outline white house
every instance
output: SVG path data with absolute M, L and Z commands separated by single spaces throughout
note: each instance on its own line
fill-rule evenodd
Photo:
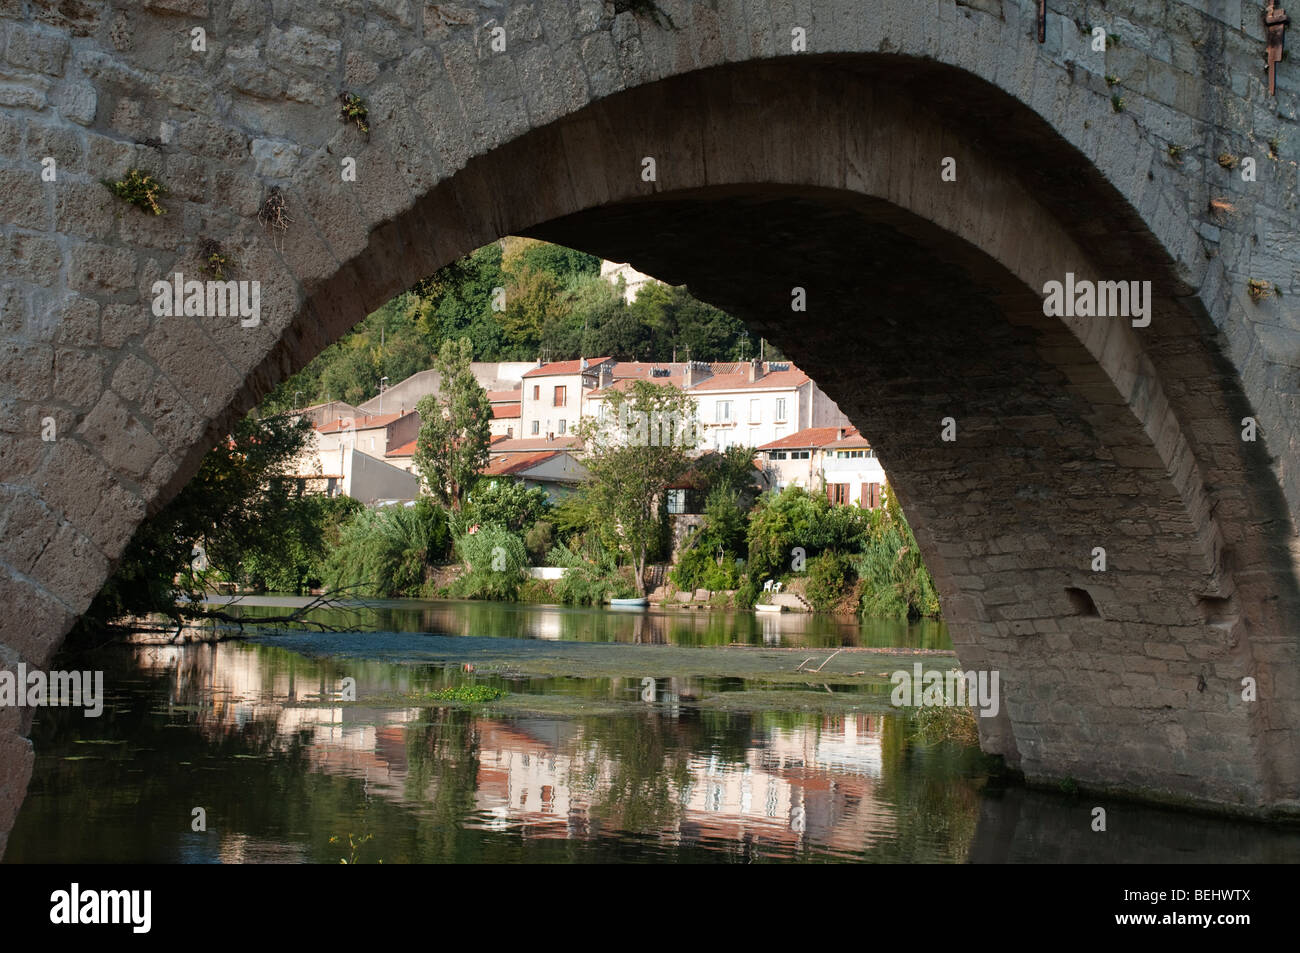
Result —
M 657 279 L 639 272 L 626 263 L 619 263 L 603 260 L 601 264 L 601 277 L 615 285 L 621 277 L 625 283 L 624 288 L 624 297 L 626 302 L 630 304 L 634 301 L 642 288 L 651 283 L 660 283 Z
M 603 402 L 611 390 L 627 391 L 637 379 L 682 389 L 696 400 L 701 442 L 699 450 L 725 450 L 733 445 L 756 447 L 811 427 L 850 427 L 849 420 L 806 374 L 789 362 L 754 362 L 720 363 L 688 362 L 656 365 L 616 363 L 601 378 L 601 387 L 587 394 L 588 414 L 601 418 Z
M 824 492 L 832 504 L 850 504 L 872 509 L 879 507 L 884 502 L 885 473 L 868 441 L 854 427 L 810 428 L 758 447 L 761 463 L 778 490 L 790 485 L 798 485 L 812 492 Z
M 546 439 L 559 438 L 573 435 L 583 415 L 585 394 L 597 387 L 601 367 L 615 362 L 609 357 L 598 357 L 546 363 L 540 363 L 522 376 L 520 430 L 516 436 L 523 439 L 536 438 Z

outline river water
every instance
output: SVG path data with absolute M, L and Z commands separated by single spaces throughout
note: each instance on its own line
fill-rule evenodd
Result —
M 31 732 L 38 756 L 29 792 L 9 842 L 5 862 L 352 862 L 817 861 L 920 862 L 1013 861 L 1300 861 L 1300 831 L 1006 786 L 975 743 L 973 713 L 949 709 L 900 711 L 889 704 L 888 672 L 914 666 L 949 668 L 955 664 L 944 626 L 686 610 L 630 612 L 481 603 L 390 600 L 312 615 L 338 632 L 248 624 L 242 640 L 202 644 L 113 646 L 58 659 L 53 668 L 103 669 L 108 698 L 98 719 L 69 708 L 38 709 Z M 228 610 L 254 623 L 302 600 L 246 599 Z M 1092 807 L 1107 806 L 1108 833 L 1091 831 Z M 499 697 L 474 703 L 466 690 Z

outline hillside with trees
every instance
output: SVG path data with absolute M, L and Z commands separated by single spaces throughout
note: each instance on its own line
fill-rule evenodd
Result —
M 417 372 L 433 367 L 444 341 L 469 339 L 473 361 L 561 360 L 600 354 L 645 361 L 673 360 L 736 361 L 756 355 L 759 345 L 741 321 L 693 297 L 687 288 L 647 284 L 630 305 L 625 301 L 622 287 L 600 277 L 600 259 L 578 251 L 532 239 L 510 237 L 476 250 L 380 307 L 298 373 L 281 384 L 263 403 L 263 413 L 275 413 L 336 398 L 355 405 L 377 395 L 382 377 L 394 384 Z M 782 356 L 768 344 L 767 357 L 777 360 Z

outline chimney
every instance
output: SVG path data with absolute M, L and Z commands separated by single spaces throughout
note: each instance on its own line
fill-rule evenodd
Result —
M 838 428 L 838 435 L 837 439 L 841 440 L 845 438 L 846 434 L 846 428 L 842 426 Z
M 584 357 L 580 356 L 579 363 L 579 367 L 581 371 L 587 371 L 589 364 L 588 360 Z
M 747 378 L 751 384 L 761 378 L 764 374 L 764 369 L 763 364 L 759 359 L 755 358 L 749 364 Z
M 694 371 L 694 363 L 690 361 L 686 361 L 684 366 L 683 375 L 683 389 L 689 389 L 696 381 Z
M 613 379 L 612 366 L 609 361 L 599 366 L 598 373 L 598 387 L 603 389 L 611 384 Z

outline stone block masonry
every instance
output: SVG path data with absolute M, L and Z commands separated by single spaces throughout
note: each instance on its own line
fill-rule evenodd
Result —
M 530 232 L 631 264 L 734 312 L 805 367 L 878 448 L 935 574 L 963 668 L 1000 670 L 1004 705 L 981 740 L 1027 776 L 1264 816 L 1300 811 L 1300 542 L 1300 315 L 1299 72 L 1287 57 L 1269 95 L 1258 4 L 1050 0 L 1042 45 L 1032 0 L 937 1 L 922 15 L 913 0 L 659 0 L 675 29 L 598 0 L 166 2 L 20 0 L 0 4 L 0 596 L 0 665 L 45 665 L 112 568 L 138 523 L 177 492 L 230 423 L 382 301 L 501 234 Z M 219 314 L 153 314 L 153 283 L 198 272 L 201 239 L 216 239 L 261 292 L 257 325 Z M 1088 281 L 1150 281 L 1150 323 L 1043 312 L 1042 289 L 1069 274 Z M 22 718 L 0 709 L 0 850 L 27 785 L 33 756 Z M 152 172 L 167 189 L 156 217 L 116 199 L 102 186 L 134 169 Z M 339 115 L 344 92 L 367 104 L 369 135 Z M 285 198 L 284 229 L 258 218 L 273 187 Z M 807 289 L 808 311 L 788 313 L 792 286 Z

